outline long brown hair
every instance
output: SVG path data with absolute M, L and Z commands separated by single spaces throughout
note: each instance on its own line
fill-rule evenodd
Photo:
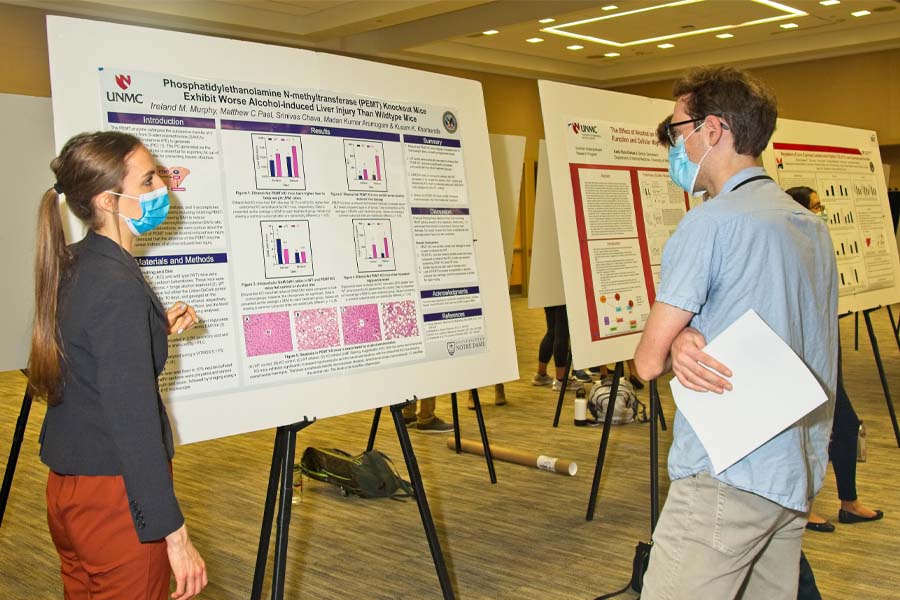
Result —
M 63 350 L 57 318 L 60 284 L 66 276 L 73 257 L 66 245 L 59 208 L 60 195 L 64 194 L 68 209 L 92 230 L 100 227 L 102 219 L 92 201 L 95 196 L 105 191 L 120 191 L 126 169 L 125 158 L 141 144 L 138 138 L 122 132 L 109 131 L 76 135 L 65 144 L 59 156 L 51 161 L 50 166 L 56 176 L 57 183 L 43 195 L 38 212 L 38 229 L 35 268 L 35 311 L 28 368 L 29 385 L 33 396 L 46 399 L 51 406 L 61 401 Z

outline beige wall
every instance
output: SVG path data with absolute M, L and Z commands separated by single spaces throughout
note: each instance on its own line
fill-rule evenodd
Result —
M 894 165 L 891 187 L 900 187 L 900 49 L 755 69 L 754 73 L 769 83 L 778 95 L 781 117 L 823 122 L 875 130 L 879 134 L 884 161 Z M 537 142 L 544 136 L 536 81 L 531 79 L 406 63 L 397 64 L 481 81 L 483 86 L 488 127 L 491 133 L 527 136 L 520 216 L 515 243 L 516 253 L 511 284 L 527 286 L 527 269 L 533 222 L 534 192 L 534 165 L 537 158 Z M 49 96 L 50 92 L 45 24 L 46 11 L 0 4 L 0 64 L 4 65 L 0 75 L 0 93 Z M 620 91 L 654 97 L 669 98 L 672 85 L 671 80 L 616 88 Z

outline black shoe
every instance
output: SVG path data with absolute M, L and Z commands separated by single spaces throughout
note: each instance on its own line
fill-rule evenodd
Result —
M 413 425 L 413 424 L 417 423 L 417 418 L 416 416 L 408 417 L 404 416 L 404 424 L 407 426 Z
M 875 514 L 870 517 L 864 517 L 848 511 L 841 509 L 839 511 L 839 522 L 843 524 L 852 524 L 871 521 L 876 521 L 883 518 L 884 514 L 881 510 L 874 510 Z
M 630 375 L 628 380 L 632 386 L 636 390 L 640 390 L 644 388 L 644 384 L 639 378 L 632 374 Z
M 818 523 L 808 522 L 805 527 L 809 530 L 824 533 L 830 533 L 835 531 L 835 526 L 831 523 L 827 521 L 822 523 Z

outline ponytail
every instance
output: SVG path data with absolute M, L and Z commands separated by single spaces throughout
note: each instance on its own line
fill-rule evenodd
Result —
M 56 177 L 56 184 L 44 194 L 39 207 L 35 275 L 35 309 L 31 348 L 28 365 L 29 387 L 33 397 L 46 399 L 51 406 L 61 402 L 64 357 L 58 322 L 58 305 L 60 285 L 67 274 L 72 258 L 66 244 L 59 208 L 60 195 L 64 193 L 69 211 L 92 229 L 97 229 L 103 221 L 91 200 L 104 191 L 118 188 L 126 175 L 126 157 L 142 144 L 140 140 L 132 135 L 116 131 L 77 134 L 69 140 L 49 165 Z
M 35 309 L 31 349 L 28 364 L 28 372 L 30 391 L 34 397 L 46 399 L 49 405 L 56 405 L 60 400 L 63 354 L 60 341 L 57 313 L 60 282 L 70 262 L 70 255 L 66 243 L 59 208 L 59 195 L 55 189 L 49 189 L 44 195 L 40 203 L 38 219 L 38 229 L 35 266 Z

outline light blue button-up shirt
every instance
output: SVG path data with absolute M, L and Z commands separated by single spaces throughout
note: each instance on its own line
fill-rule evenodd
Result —
M 687 213 L 664 248 L 658 301 L 695 313 L 691 323 L 710 342 L 749 309 L 754 309 L 808 366 L 826 392 L 829 401 L 721 473 L 716 476 L 705 449 L 681 412 L 676 413 L 668 465 L 671 480 L 705 472 L 734 487 L 762 496 L 790 509 L 804 511 L 822 486 L 828 458 L 827 451 L 832 425 L 838 360 L 837 275 L 833 246 L 825 223 L 786 195 L 773 180 L 756 180 L 734 189 L 751 177 L 766 174 L 761 167 L 745 169 L 728 180 L 718 195 Z

